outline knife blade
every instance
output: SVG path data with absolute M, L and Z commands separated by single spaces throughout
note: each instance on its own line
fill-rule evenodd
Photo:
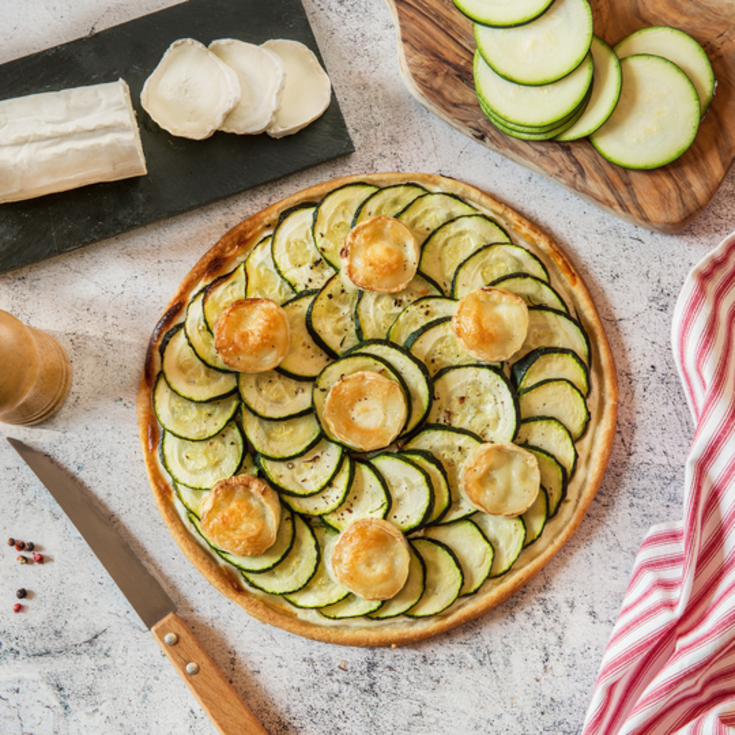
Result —
M 10 444 L 44 485 L 80 533 L 151 633 L 221 735 L 269 735 L 176 612 L 176 606 L 160 584 L 146 568 L 123 537 L 89 497 L 79 481 L 57 464 L 48 456 L 16 439 L 7 437 Z

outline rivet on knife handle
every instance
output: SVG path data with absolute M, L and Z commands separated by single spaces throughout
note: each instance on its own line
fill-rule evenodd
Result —
M 170 614 L 151 628 L 151 632 L 174 667 L 211 720 L 221 735 L 269 735 L 221 672 L 180 617 L 175 612 Z M 168 643 L 175 639 L 175 643 Z

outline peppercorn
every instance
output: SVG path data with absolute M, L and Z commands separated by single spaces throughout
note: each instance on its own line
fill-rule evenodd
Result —
M 35 552 L 37 553 L 33 553 L 32 558 L 33 556 L 33 561 L 40 564 L 44 562 L 44 558 L 42 554 Z
M 25 549 L 28 551 L 33 551 L 35 547 L 34 543 L 32 542 L 27 542 L 25 546 Z
M 19 603 L 16 603 L 13 607 L 13 611 L 16 613 L 18 613 L 22 611 L 23 609 L 23 605 Z
M 17 557 L 17 561 L 21 564 L 27 564 L 28 562 L 28 558 L 22 555 L 20 555 Z
M 16 596 L 19 600 L 20 599 L 26 598 L 27 594 L 27 590 L 25 588 L 21 588 L 16 591 Z
M 22 540 L 18 540 L 15 544 L 15 549 L 18 551 L 22 551 L 24 550 L 26 546 L 24 542 Z
M 15 545 L 15 543 L 16 543 L 14 538 L 10 537 L 7 541 L 7 545 L 11 547 Z

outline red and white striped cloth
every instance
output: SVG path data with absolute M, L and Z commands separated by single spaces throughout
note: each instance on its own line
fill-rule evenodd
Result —
M 674 311 L 672 337 L 674 355 L 696 428 L 686 467 L 683 520 L 652 527 L 641 545 L 618 619 L 605 652 L 582 735 L 733 735 L 735 731 L 735 232 L 689 273 Z

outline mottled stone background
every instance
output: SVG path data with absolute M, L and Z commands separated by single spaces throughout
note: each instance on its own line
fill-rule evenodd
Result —
M 637 548 L 650 525 L 680 516 L 684 462 L 693 430 L 670 352 L 670 320 L 686 271 L 735 227 L 735 177 L 732 172 L 703 216 L 677 236 L 657 235 L 618 220 L 468 139 L 426 111 L 406 92 L 398 71 L 395 29 L 387 7 L 377 0 L 303 0 L 357 150 L 352 155 L 180 217 L 141 229 L 0 277 L 0 307 L 57 336 L 72 358 L 76 377 L 68 404 L 54 419 L 36 428 L 0 430 L 46 449 L 79 476 L 173 596 L 184 617 L 272 735 L 493 733 L 499 735 L 579 733 L 602 654 L 624 593 Z M 580 530 L 546 569 L 512 599 L 483 618 L 435 640 L 395 650 L 342 648 L 308 641 L 257 623 L 213 589 L 185 559 L 163 526 L 148 489 L 138 443 L 134 403 L 146 342 L 159 314 L 182 277 L 207 248 L 239 220 L 304 187 L 338 175 L 391 170 L 449 174 L 483 188 L 533 220 L 564 246 L 589 284 L 612 344 L 621 381 L 619 427 L 608 474 Z M 210 734 L 214 730 L 140 622 L 66 518 L 4 441 L 0 446 L 0 532 L 36 541 L 48 558 L 46 565 L 18 566 L 14 551 L 0 545 L 0 732 L 4 735 Z M 168 0 L 0 0 L 0 63 L 174 4 Z M 14 590 L 22 585 L 31 591 L 24 614 L 13 615 Z

